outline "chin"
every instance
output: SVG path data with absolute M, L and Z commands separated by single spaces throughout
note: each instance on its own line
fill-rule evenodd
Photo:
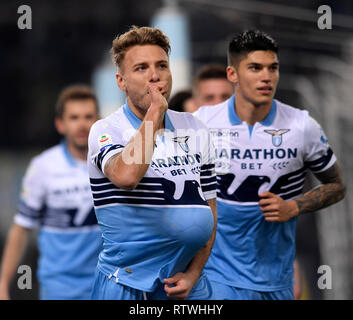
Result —
M 272 97 L 268 97 L 260 99 L 259 99 L 256 101 L 255 102 L 256 105 L 260 106 L 270 104 L 272 103 L 273 97 L 271 96 Z
M 74 147 L 78 150 L 84 150 L 88 149 L 88 144 L 86 139 L 84 142 L 76 141 L 74 143 Z

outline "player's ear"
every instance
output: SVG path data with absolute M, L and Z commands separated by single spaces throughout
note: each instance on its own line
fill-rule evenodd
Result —
M 126 87 L 125 80 L 123 76 L 119 71 L 116 75 L 117 83 L 119 88 L 124 92 L 126 92 Z
M 237 83 L 238 81 L 238 77 L 237 72 L 234 66 L 227 66 L 226 70 L 227 74 L 227 77 L 229 81 L 233 83 Z
M 54 121 L 55 126 L 58 132 L 58 133 L 63 135 L 64 133 L 64 127 L 62 119 L 60 117 L 56 117 Z

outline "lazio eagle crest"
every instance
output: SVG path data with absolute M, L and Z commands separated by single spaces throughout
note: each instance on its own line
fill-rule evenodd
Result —
M 189 147 L 187 143 L 188 140 L 190 136 L 186 136 L 182 137 L 178 137 L 172 138 L 173 141 L 178 143 L 179 145 L 182 149 L 184 151 L 187 153 L 189 152 Z
M 282 143 L 282 135 L 291 130 L 289 129 L 281 129 L 277 130 L 273 129 L 274 130 L 263 130 L 267 133 L 272 135 L 272 142 L 274 146 L 279 147 Z

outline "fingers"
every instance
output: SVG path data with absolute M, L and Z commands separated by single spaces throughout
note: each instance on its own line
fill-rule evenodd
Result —
M 259 195 L 260 198 L 273 198 L 277 196 L 277 195 L 268 191 L 265 191 L 260 194 Z
M 154 83 L 149 83 L 148 86 L 148 90 L 151 97 L 151 105 L 154 105 L 158 107 L 161 107 L 166 110 L 168 108 L 168 104 L 166 99 L 164 95 L 166 92 L 166 86 L 165 81 L 160 81 L 162 82 Z
M 279 198 L 277 195 L 267 191 L 265 191 L 259 195 L 260 198 L 259 203 L 260 209 L 264 212 L 270 211 L 274 211 L 279 210 Z
M 265 220 L 268 222 L 281 222 L 279 217 L 277 216 L 273 217 L 265 217 Z
M 166 81 L 160 81 L 158 82 L 152 82 L 148 83 L 148 90 L 150 94 L 150 91 L 152 95 L 162 95 L 166 93 L 167 91 L 167 86 L 168 82 Z
M 275 203 L 276 199 L 274 198 L 263 198 L 265 199 L 261 199 L 259 202 L 259 206 L 261 207 L 262 206 L 267 206 L 272 204 Z
M 178 297 L 176 296 L 184 294 L 187 289 L 186 287 L 180 284 L 178 284 L 175 286 L 169 287 L 169 286 L 165 284 L 164 287 L 165 292 L 166 292 L 168 297 Z
M 174 284 L 179 280 L 173 277 L 171 277 L 169 278 L 164 279 L 164 283 L 167 285 L 172 285 Z
M 263 216 L 267 222 L 278 222 L 279 220 L 279 209 L 278 196 L 268 191 L 266 191 L 262 193 L 258 196 L 261 198 L 259 202 L 260 209 L 263 213 Z
M 187 296 L 187 291 L 188 289 L 186 284 L 183 280 L 182 282 L 182 277 L 177 274 L 170 278 L 164 280 L 165 286 L 164 284 L 164 289 L 168 297 L 179 299 L 185 299 Z
M 265 214 L 266 213 L 275 212 L 279 212 L 279 205 L 277 204 L 273 204 L 265 206 L 260 206 L 260 210 Z

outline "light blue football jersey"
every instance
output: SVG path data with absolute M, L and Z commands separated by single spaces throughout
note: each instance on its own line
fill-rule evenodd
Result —
M 239 119 L 235 111 L 235 95 L 219 105 L 202 107 L 194 114 L 208 126 L 214 141 L 216 152 L 217 196 L 218 220 L 216 240 L 205 270 L 210 279 L 230 286 L 260 291 L 273 291 L 288 288 L 293 285 L 293 266 L 295 253 L 296 217 L 284 223 L 266 222 L 258 205 L 259 194 L 267 190 L 280 196 L 285 200 L 294 199 L 302 194 L 307 168 L 314 172 L 320 172 L 326 170 L 333 165 L 336 159 L 319 124 L 309 116 L 308 112 L 293 108 L 274 99 L 270 112 L 264 120 L 250 127 Z
M 39 228 L 38 237 L 39 260 L 37 273 L 40 284 L 41 299 L 89 299 L 94 279 L 94 275 L 99 253 L 102 249 L 102 236 L 95 215 L 89 181 L 86 161 L 80 161 L 73 158 L 64 143 L 53 147 L 33 158 L 26 172 L 23 182 L 18 211 L 14 219 L 15 223 L 26 228 Z
M 190 114 L 167 110 L 165 117 L 165 132 L 156 138 L 156 144 L 150 165 L 145 175 L 134 190 L 128 190 L 116 186 L 105 176 L 104 169 L 107 160 L 117 153 L 121 152 L 135 134 L 142 123 L 126 104 L 109 116 L 97 122 L 92 126 L 89 138 L 89 148 L 88 163 L 90 180 L 98 222 L 103 231 L 104 248 L 99 257 L 98 269 L 117 282 L 142 291 L 152 292 L 163 280 L 179 272 L 184 272 L 194 256 L 209 240 L 214 224 L 213 214 L 206 200 L 216 198 L 216 178 L 213 152 L 210 146 L 208 129 L 197 119 Z

